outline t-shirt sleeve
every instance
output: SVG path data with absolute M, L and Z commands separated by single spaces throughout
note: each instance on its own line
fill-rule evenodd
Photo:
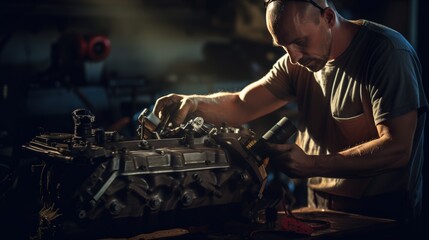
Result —
M 381 54 L 375 57 L 372 70 L 368 76 L 368 88 L 373 111 L 374 119 L 376 124 L 392 118 L 406 113 L 413 110 L 418 110 L 418 113 L 427 111 L 427 102 L 423 90 L 421 79 L 421 69 L 419 61 L 413 52 L 403 49 L 392 49 Z
M 275 96 L 280 99 L 288 101 L 292 99 L 295 94 L 294 93 L 291 74 L 289 70 L 287 53 L 275 63 L 271 69 L 263 78 L 262 84 Z

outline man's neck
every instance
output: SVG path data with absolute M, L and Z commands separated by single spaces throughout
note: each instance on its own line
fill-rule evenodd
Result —
M 333 27 L 332 32 L 333 39 L 332 40 L 332 46 L 330 60 L 334 60 L 342 54 L 348 47 L 352 41 L 358 31 L 360 27 L 360 25 L 354 22 L 345 19 L 340 17 L 338 17 L 336 25 Z

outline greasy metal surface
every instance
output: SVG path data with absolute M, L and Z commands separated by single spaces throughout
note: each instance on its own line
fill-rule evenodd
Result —
M 37 136 L 23 147 L 41 157 L 44 163 L 44 169 L 41 176 L 41 189 L 43 205 L 40 216 L 39 239 L 69 239 L 82 238 L 125 237 L 158 230 L 235 220 L 250 223 L 258 221 L 258 213 L 280 201 L 279 197 L 271 194 L 264 198 L 260 191 L 266 177 L 265 169 L 259 162 L 255 154 L 245 147 L 245 143 L 251 141 L 255 137 L 251 131 L 229 128 L 218 129 L 203 123 L 203 119 L 194 119 L 180 129 L 169 132 L 165 131 L 162 139 L 146 139 L 125 141 L 117 132 L 105 132 L 99 129 L 90 129 L 93 118 L 86 113 L 84 117 L 92 120 L 86 122 L 85 129 L 75 131 L 75 135 L 64 133 L 45 133 Z M 157 138 L 160 134 L 151 134 Z

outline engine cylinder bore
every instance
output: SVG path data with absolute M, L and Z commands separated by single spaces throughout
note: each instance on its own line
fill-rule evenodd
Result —
M 86 139 L 92 136 L 92 123 L 94 122 L 95 118 L 95 117 L 89 110 L 85 109 L 77 109 L 72 112 L 72 115 L 74 123 L 74 136 L 79 138 Z

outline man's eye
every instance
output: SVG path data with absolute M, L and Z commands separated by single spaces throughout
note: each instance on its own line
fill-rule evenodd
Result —
M 302 39 L 297 41 L 294 43 L 298 46 L 303 47 L 307 46 L 307 41 L 304 39 Z

